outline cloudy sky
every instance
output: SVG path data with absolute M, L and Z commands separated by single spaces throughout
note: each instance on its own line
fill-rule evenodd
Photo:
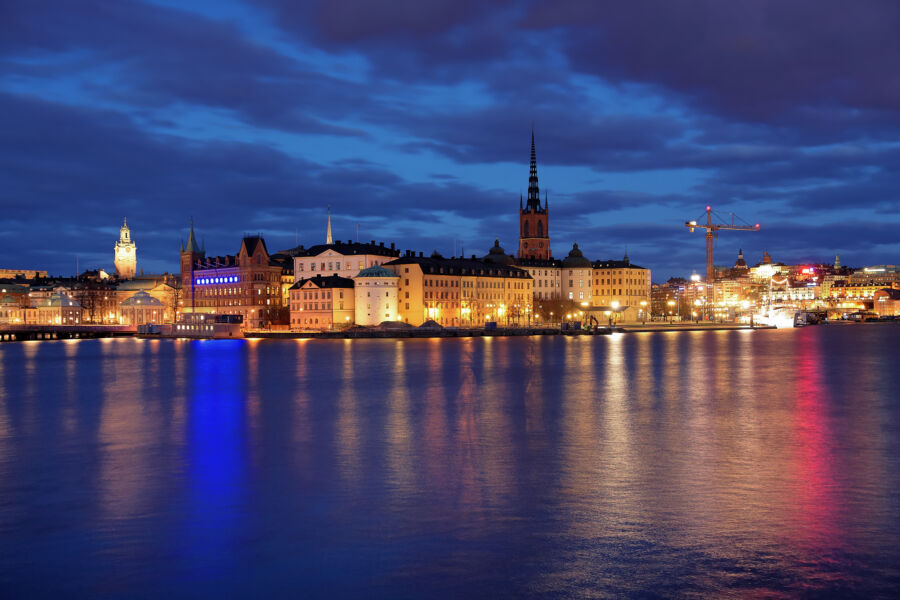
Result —
M 235 253 L 243 232 L 262 232 L 271 250 L 324 241 L 326 209 L 331 206 L 336 238 L 385 240 L 406 249 L 484 254 L 497 237 L 510 253 L 516 249 L 518 196 L 527 189 L 530 134 L 534 123 L 541 189 L 549 192 L 553 255 L 564 258 L 575 239 L 591 259 L 620 258 L 626 250 L 634 262 L 653 268 L 655 281 L 704 269 L 703 234 L 688 234 L 683 221 L 699 217 L 707 204 L 762 226 L 760 233 L 726 232 L 717 240 L 717 264 L 731 263 L 741 245 L 752 264 L 767 248 L 777 261 L 831 261 L 837 252 L 850 265 L 900 263 L 900 35 L 900 4 L 894 0 L 649 0 L 611 1 L 347 0 L 209 0 L 3 0 L 0 4 L 0 267 L 41 268 L 68 275 L 78 255 L 81 267 L 112 267 L 112 248 L 125 215 L 138 245 L 139 266 L 148 271 L 175 270 L 190 216 L 211 254 Z

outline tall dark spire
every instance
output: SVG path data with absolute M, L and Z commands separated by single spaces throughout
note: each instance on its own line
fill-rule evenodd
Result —
M 541 210 L 540 196 L 539 191 L 537 171 L 536 154 L 535 146 L 534 131 L 532 130 L 530 165 L 528 196 L 526 210 Z

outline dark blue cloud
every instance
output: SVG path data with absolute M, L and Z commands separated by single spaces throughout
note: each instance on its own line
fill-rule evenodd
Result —
M 517 196 L 527 183 L 528 142 L 532 121 L 537 133 L 541 187 L 551 191 L 553 251 L 562 257 L 576 238 L 591 258 L 619 257 L 627 246 L 632 259 L 653 268 L 661 278 L 703 267 L 702 239 L 687 234 L 682 224 L 709 204 L 763 223 L 763 231 L 726 243 L 760 255 L 763 248 L 786 261 L 830 260 L 834 252 L 861 263 L 896 262 L 900 174 L 900 8 L 892 1 L 717 2 L 713 0 L 608 2 L 569 0 L 549 3 L 425 0 L 378 3 L 363 0 L 222 2 L 8 0 L 0 5 L 0 199 L 5 218 L 0 254 L 17 266 L 69 271 L 76 253 L 97 266 L 109 265 L 120 216 L 129 216 L 147 269 L 177 269 L 176 249 L 188 217 L 194 215 L 212 253 L 231 253 L 244 230 L 264 232 L 271 248 L 320 241 L 326 205 L 331 205 L 340 237 L 378 238 L 421 250 L 485 252 L 496 236 L 510 252 L 515 248 Z

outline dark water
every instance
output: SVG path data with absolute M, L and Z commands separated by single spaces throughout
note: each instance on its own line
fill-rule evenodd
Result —
M 894 596 L 900 585 L 900 325 L 830 325 L 791 331 L 711 332 L 579 338 L 311 341 L 174 341 L 106 340 L 16 343 L 0 345 L 0 597 L 529 597 Z

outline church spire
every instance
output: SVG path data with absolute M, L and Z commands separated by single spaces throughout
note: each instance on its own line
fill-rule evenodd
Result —
M 534 132 L 532 129 L 530 165 L 529 185 L 527 203 L 526 207 L 528 211 L 535 210 L 540 210 L 541 206 L 537 172 L 536 154 Z
M 332 245 L 333 243 L 332 230 L 330 212 L 330 204 L 328 210 L 327 224 L 326 243 L 328 245 Z
M 196 240 L 194 230 L 192 216 L 190 222 L 190 230 L 187 245 L 184 249 L 185 252 L 190 252 L 192 253 L 200 251 L 199 246 Z

